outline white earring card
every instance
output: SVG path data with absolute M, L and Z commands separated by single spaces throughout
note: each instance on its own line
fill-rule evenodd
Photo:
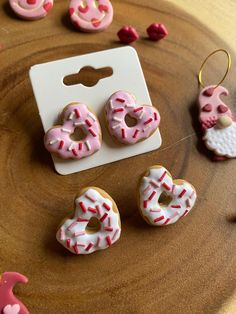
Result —
M 122 47 L 83 55 L 32 66 L 30 70 L 30 77 L 39 112 L 43 126 L 45 132 L 56 124 L 58 117 L 65 106 L 73 102 L 78 102 L 86 104 L 97 116 L 101 124 L 103 141 L 101 149 L 93 155 L 79 160 L 74 160 L 70 159 L 64 160 L 52 154 L 53 161 L 56 171 L 60 174 L 65 175 L 77 172 L 113 162 L 148 152 L 158 149 L 161 145 L 161 137 L 159 129 L 151 136 L 145 140 L 133 145 L 123 145 L 112 138 L 107 129 L 104 114 L 104 107 L 107 101 L 112 94 L 120 90 L 124 90 L 135 96 L 136 100 L 139 105 L 152 105 L 139 59 L 136 50 L 131 47 Z M 77 73 L 83 68 L 88 66 L 97 69 L 109 67 L 113 70 L 113 75 L 102 79 L 95 85 L 90 88 L 81 84 L 67 86 L 63 82 L 64 77 Z

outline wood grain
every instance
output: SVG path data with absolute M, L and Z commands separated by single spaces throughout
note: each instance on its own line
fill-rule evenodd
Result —
M 0 271 L 19 271 L 29 278 L 29 285 L 17 287 L 16 293 L 33 314 L 84 313 L 216 313 L 235 292 L 236 241 L 235 182 L 235 160 L 219 163 L 212 162 L 210 156 L 200 140 L 201 136 L 197 118 L 198 113 L 196 99 L 199 91 L 196 75 L 203 58 L 214 49 L 224 47 L 230 51 L 234 60 L 233 69 L 235 69 L 236 54 L 225 42 L 197 20 L 168 2 L 156 1 L 114 1 L 115 19 L 111 27 L 104 33 L 93 35 L 77 33 L 70 24 L 66 14 L 67 2 L 62 0 L 56 2 L 54 9 L 47 18 L 36 22 L 25 22 L 16 18 L 4 1 L 0 0 L 2 8 L 0 12 L 1 33 L 0 42 L 2 46 L 0 53 L 0 141 L 1 145 L 0 164 Z M 157 19 L 166 24 L 170 34 L 168 38 L 158 43 L 149 42 L 145 37 L 134 45 L 139 54 L 153 103 L 159 109 L 162 118 L 161 127 L 163 146 L 158 151 L 62 178 L 54 172 L 51 158 L 43 146 L 43 131 L 28 77 L 28 71 L 31 65 L 85 53 L 119 46 L 115 34 L 122 25 L 128 23 L 136 26 L 143 36 L 146 26 Z M 80 189 L 90 185 L 97 186 L 107 191 L 116 201 L 120 211 L 123 231 L 120 241 L 108 250 L 87 256 L 73 256 L 55 241 L 55 232 L 60 221 L 72 211 L 74 198 Z M 175 225 L 164 228 L 151 228 L 141 218 L 136 203 L 136 190 L 139 177 L 152 164 L 163 164 L 171 173 L 173 177 L 186 179 L 194 185 L 198 194 L 197 204 L 190 214 Z M 221 75 L 224 59 L 219 57 L 209 64 L 206 80 L 211 84 Z M 234 76 L 231 72 L 224 84 L 232 92 L 226 101 L 234 111 L 236 98 Z

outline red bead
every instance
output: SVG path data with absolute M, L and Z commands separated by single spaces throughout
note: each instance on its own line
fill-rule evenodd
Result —
M 211 97 L 213 95 L 215 88 L 209 88 L 205 90 L 203 94 L 205 95 L 203 96 Z
M 212 105 L 210 104 L 206 104 L 202 109 L 202 111 L 207 112 L 211 112 L 212 110 Z
M 122 43 L 129 44 L 139 39 L 139 35 L 135 28 L 134 28 L 131 26 L 125 26 L 121 28 L 117 34 L 117 35 Z
M 168 32 L 164 24 L 160 23 L 152 23 L 147 29 L 147 33 L 150 39 L 154 41 L 158 41 L 158 40 L 162 39 L 168 35 Z
M 228 111 L 228 108 L 225 106 L 221 104 L 221 105 L 218 106 L 217 109 L 219 113 L 224 113 Z

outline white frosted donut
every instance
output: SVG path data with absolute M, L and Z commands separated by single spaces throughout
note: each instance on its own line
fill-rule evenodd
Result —
M 70 219 L 66 219 L 60 227 L 56 235 L 57 240 L 66 248 L 71 252 L 75 254 L 89 254 L 99 250 L 108 248 L 120 238 L 121 228 L 120 218 L 118 209 L 113 199 L 104 191 L 96 187 L 89 187 L 82 190 L 78 197 L 75 200 L 75 212 L 74 217 Z M 96 219 L 95 229 L 88 229 L 88 224 L 91 219 Z
M 175 223 L 181 218 L 187 215 L 195 204 L 196 198 L 196 192 L 193 186 L 185 180 L 173 180 L 169 172 L 162 166 L 157 165 L 157 166 L 150 167 L 142 178 L 139 187 L 139 197 L 138 201 L 141 214 L 148 223 L 155 226 L 163 226 Z M 163 200 L 160 199 L 163 195 Z

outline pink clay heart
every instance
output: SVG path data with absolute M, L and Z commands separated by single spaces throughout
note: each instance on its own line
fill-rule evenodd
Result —
M 10 304 L 6 306 L 5 306 L 3 310 L 3 314 L 18 314 L 20 312 L 20 308 L 19 304 L 10 305 Z

